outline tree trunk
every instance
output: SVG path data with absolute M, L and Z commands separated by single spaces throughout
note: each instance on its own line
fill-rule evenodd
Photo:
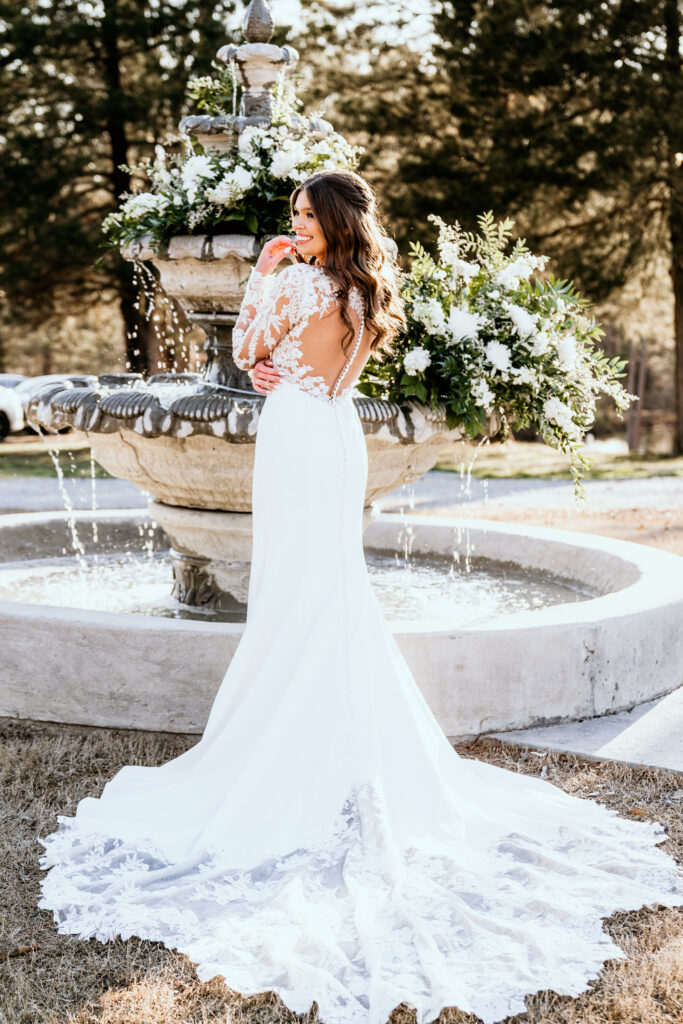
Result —
M 122 193 L 130 191 L 131 183 L 130 175 L 120 165 L 128 163 L 128 142 L 125 125 L 124 96 L 121 85 L 118 14 L 118 0 L 104 0 L 104 16 L 102 20 L 102 43 L 104 55 L 103 77 L 107 87 L 106 131 L 110 141 L 112 168 L 110 176 L 113 195 L 116 201 Z M 117 274 L 120 308 L 124 326 L 127 367 L 131 372 L 146 372 L 149 368 L 149 362 L 146 335 L 137 309 L 138 297 L 133 281 L 132 265 L 122 262 Z
M 679 165 L 680 154 L 683 150 L 683 127 L 681 123 L 682 102 L 681 97 L 680 14 L 677 0 L 666 0 L 664 11 L 666 35 L 666 56 L 665 61 L 668 98 L 668 156 L 669 226 L 671 250 L 671 275 L 674 299 L 675 368 L 674 372 L 675 410 L 674 454 L 683 455 L 683 166 Z

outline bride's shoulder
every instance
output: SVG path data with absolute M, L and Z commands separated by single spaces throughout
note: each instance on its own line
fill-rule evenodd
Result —
M 327 275 L 322 266 L 303 262 L 295 262 L 290 264 L 280 271 L 280 276 L 286 275 L 291 278 L 312 279 L 321 275 L 327 277 Z
M 297 289 L 305 288 L 307 286 L 322 287 L 329 286 L 330 282 L 328 275 L 321 266 L 304 263 L 296 262 L 287 266 L 278 273 L 278 280 L 284 285 Z
M 316 302 L 333 297 L 334 293 L 333 283 L 329 275 L 322 266 L 300 262 L 296 262 L 283 269 L 278 276 L 285 288 L 304 297 L 308 297 Z

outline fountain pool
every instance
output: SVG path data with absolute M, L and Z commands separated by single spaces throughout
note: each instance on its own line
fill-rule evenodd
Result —
M 371 578 L 401 650 L 444 731 L 452 740 L 621 711 L 673 690 L 683 682 L 683 559 L 643 546 L 561 531 L 429 516 L 380 514 L 365 528 L 364 541 Z M 169 563 L 168 540 L 147 512 L 138 510 L 22 514 L 0 518 L 0 618 L 4 670 L 0 687 L 0 715 L 84 724 L 201 733 L 213 698 L 245 626 L 228 613 L 183 607 L 168 597 Z M 74 557 L 74 530 L 80 554 Z
M 466 565 L 428 557 L 408 558 L 403 554 L 371 552 L 366 556 L 371 582 L 387 618 L 393 623 L 427 618 L 446 627 L 452 622 L 456 609 L 461 627 L 484 623 L 494 617 L 587 599 L 596 595 L 588 588 L 541 571 L 523 570 L 513 563 L 483 563 L 475 560 Z M 233 611 L 184 605 L 168 593 L 173 564 L 168 549 L 149 553 L 94 554 L 79 561 L 62 557 L 6 564 L 0 571 L 0 599 L 33 604 L 204 621 L 245 622 L 247 612 L 242 608 Z

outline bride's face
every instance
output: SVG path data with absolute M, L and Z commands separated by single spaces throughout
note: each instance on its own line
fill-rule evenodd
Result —
M 306 191 L 302 190 L 299 194 L 295 203 L 292 220 L 293 228 L 296 234 L 296 246 L 298 253 L 308 258 L 315 256 L 317 263 L 323 263 L 326 251 L 326 244 L 322 231 L 308 200 Z

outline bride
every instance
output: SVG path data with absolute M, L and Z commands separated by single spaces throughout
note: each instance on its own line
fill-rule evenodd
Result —
M 416 1009 L 418 1024 L 434 1020 L 445 1006 L 476 1014 L 486 1024 L 526 1011 L 524 996 L 545 989 L 576 997 L 608 960 L 626 958 L 601 925 L 616 910 L 683 905 L 683 885 L 675 861 L 657 846 L 667 835 L 660 824 L 626 820 L 600 804 L 568 795 L 550 783 L 458 756 L 437 724 L 393 638 L 369 582 L 362 546 L 362 514 L 368 469 L 364 436 L 353 401 L 353 387 L 371 353 L 385 351 L 404 322 L 393 263 L 388 259 L 373 193 L 362 177 L 348 171 L 316 173 L 293 192 L 291 204 L 296 243 L 282 235 L 266 244 L 251 275 L 234 334 L 234 357 L 266 393 L 256 441 L 253 486 L 253 553 L 245 631 L 216 696 L 205 732 L 195 747 L 160 767 L 124 766 L 97 797 L 81 800 L 74 817 L 59 816 L 57 831 L 44 839 L 42 907 L 53 911 L 60 932 L 107 941 L 118 935 L 160 941 L 189 955 L 203 981 L 221 974 L 231 988 L 247 995 L 271 989 L 297 1014 L 317 1003 L 324 1024 L 383 1024 L 402 1001 Z M 272 273 L 294 248 L 296 263 Z

